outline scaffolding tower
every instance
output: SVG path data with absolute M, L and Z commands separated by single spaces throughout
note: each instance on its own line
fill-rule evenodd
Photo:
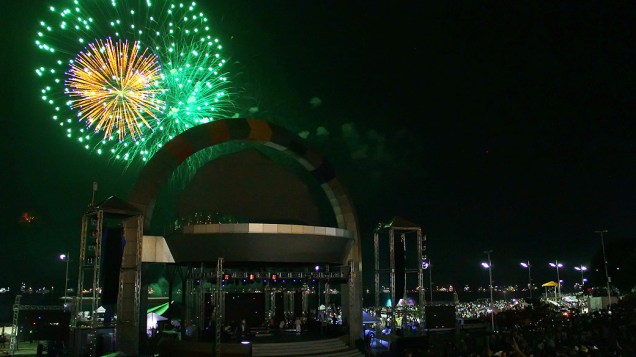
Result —
M 375 306 L 380 307 L 380 281 L 381 273 L 389 272 L 390 287 L 389 289 L 391 301 L 391 321 L 393 328 L 395 325 L 395 307 L 399 298 L 407 298 L 406 294 L 407 290 L 407 275 L 415 273 L 417 276 L 418 305 L 422 308 L 425 304 L 425 294 L 423 270 L 426 268 L 428 259 L 426 253 L 426 237 L 422 235 L 422 231 L 421 227 L 400 217 L 395 217 L 388 223 L 384 224 L 380 224 L 374 233 L 374 262 L 375 272 L 374 276 L 375 294 Z M 380 253 L 380 235 L 384 233 L 388 233 L 389 239 L 389 268 L 381 268 Z M 404 263 L 404 277 L 396 277 L 396 233 L 400 234 L 400 240 L 397 244 L 403 245 Z M 413 233 L 415 233 L 416 266 L 412 266 L 414 262 L 407 259 L 407 250 L 408 252 L 407 240 L 412 239 Z M 396 283 L 397 279 L 404 279 L 404 291 L 396 292 Z M 390 330 L 395 332 L 395 327 Z
M 89 208 L 82 218 L 80 244 L 77 295 L 74 300 L 71 319 L 71 347 L 73 355 L 79 355 L 81 350 L 90 357 L 97 355 L 97 330 L 103 328 L 115 328 L 114 322 L 108 318 L 101 320 L 97 317 L 98 308 L 102 305 L 102 291 L 103 287 L 102 274 L 104 251 L 103 243 L 105 229 L 119 229 L 121 233 L 118 238 L 125 240 L 121 258 L 123 263 L 118 267 L 119 283 L 117 287 L 108 287 L 117 290 L 116 330 L 118 342 L 124 341 L 138 345 L 139 327 L 139 310 L 141 278 L 141 260 L 142 226 L 143 218 L 137 209 L 118 197 L 112 196 L 102 202 Z M 114 311 L 107 311 L 107 315 L 114 315 Z M 90 310 L 85 313 L 86 306 Z
M 21 295 L 16 295 L 13 307 L 13 313 L 12 330 L 10 340 L 10 354 L 14 354 L 17 348 L 18 323 L 20 306 Z
M 216 275 L 215 308 L 215 356 L 221 356 L 221 331 L 224 321 L 224 297 L 222 283 L 223 259 L 222 257 L 219 257 L 217 262 Z

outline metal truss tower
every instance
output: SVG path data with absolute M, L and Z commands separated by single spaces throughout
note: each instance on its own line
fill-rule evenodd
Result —
M 110 288 L 118 290 L 117 298 L 116 329 L 118 341 L 133 351 L 138 351 L 139 329 L 139 315 L 141 280 L 141 253 L 143 217 L 136 208 L 119 198 L 113 196 L 92 207 L 83 215 L 80 241 L 79 266 L 77 292 L 72 310 L 71 323 L 71 352 L 77 355 L 81 350 L 86 351 L 89 356 L 97 356 L 97 328 L 114 327 L 108 320 L 100 321 L 95 313 L 102 304 L 104 249 L 103 245 L 105 229 L 115 229 L 122 233 L 119 237 L 125 238 L 121 266 L 117 272 L 119 276 L 118 286 Z M 86 308 L 89 308 L 88 314 L 84 313 Z M 86 335 L 85 341 L 82 335 Z

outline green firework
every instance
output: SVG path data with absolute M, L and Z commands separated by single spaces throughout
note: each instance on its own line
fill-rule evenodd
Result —
M 48 16 L 39 22 L 35 44 L 41 51 L 40 62 L 35 71 L 41 81 L 41 98 L 51 110 L 51 117 L 62 129 L 69 138 L 79 143 L 86 149 L 106 157 L 133 162 L 137 160 L 146 161 L 166 142 L 188 128 L 220 118 L 227 117 L 232 105 L 230 87 L 221 43 L 214 35 L 207 17 L 195 2 L 182 3 L 166 1 L 132 0 L 61 0 L 53 3 L 48 10 Z M 115 129 L 107 135 L 105 130 L 98 130 L 82 117 L 81 112 L 69 89 L 69 77 L 73 74 L 70 70 L 81 52 L 86 55 L 88 47 L 109 39 L 127 41 L 151 52 L 157 59 L 160 70 L 160 80 L 154 82 L 162 87 L 155 100 L 164 104 L 151 116 L 156 119 L 138 126 L 139 136 L 127 136 Z

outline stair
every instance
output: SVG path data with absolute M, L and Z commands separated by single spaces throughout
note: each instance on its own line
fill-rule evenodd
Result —
M 299 342 L 273 343 L 256 343 L 252 344 L 252 356 L 258 357 L 275 356 L 309 356 L 313 357 L 322 356 L 347 357 L 358 357 L 365 356 L 356 349 L 351 349 L 338 337 L 333 339 L 318 340 Z

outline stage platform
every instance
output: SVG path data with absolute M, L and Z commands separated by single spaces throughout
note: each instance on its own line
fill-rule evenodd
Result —
M 304 332 L 299 335 L 291 330 L 278 330 L 268 334 L 258 336 L 254 334 L 250 337 L 221 344 L 221 352 L 223 356 L 321 356 L 360 357 L 365 355 L 357 349 L 348 347 L 345 343 L 347 336 L 343 335 L 335 337 L 331 334 L 326 334 Z M 171 340 L 159 343 L 157 352 L 161 355 L 170 356 L 214 356 L 214 344 L 210 342 L 200 342 Z

